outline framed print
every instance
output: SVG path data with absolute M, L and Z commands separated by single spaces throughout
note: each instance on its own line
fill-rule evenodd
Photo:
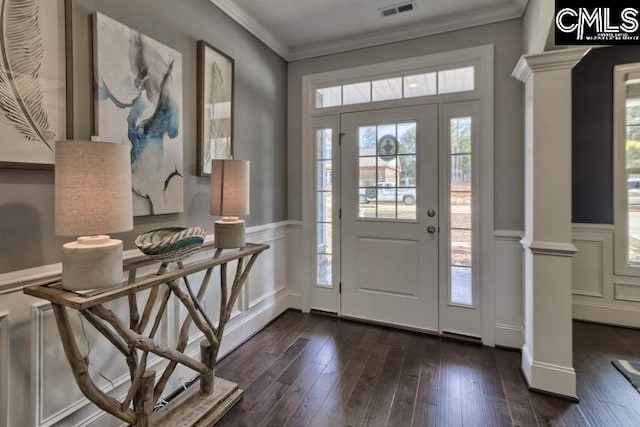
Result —
M 71 0 L 0 0 L 1 20 L 0 45 L 2 53 L 0 57 L 0 137 L 0 168 L 39 169 L 53 169 L 55 160 L 55 141 L 72 138 L 73 128 Z
M 95 13 L 94 18 L 94 82 L 95 92 L 94 129 L 101 140 L 126 144 L 131 148 L 132 192 L 134 216 L 156 215 L 183 212 L 183 139 L 182 116 L 182 55 L 173 49 L 100 13 Z
M 198 136 L 197 156 L 198 166 L 198 175 L 203 176 L 211 175 L 211 159 L 232 159 L 233 151 L 234 72 L 234 59 L 201 40 L 198 43 L 198 116 L 197 120 Z

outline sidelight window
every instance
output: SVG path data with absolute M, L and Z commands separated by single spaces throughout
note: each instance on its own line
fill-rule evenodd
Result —
M 316 212 L 317 274 L 317 285 L 322 286 L 332 286 L 332 257 L 333 253 L 332 240 L 332 155 L 333 133 L 331 128 L 316 129 L 316 148 L 317 152 L 316 159 Z
M 473 305 L 472 270 L 472 152 L 471 130 L 472 122 L 471 117 L 458 117 L 449 119 L 450 144 L 449 159 L 450 163 L 449 172 L 449 196 L 450 216 L 449 220 L 450 262 L 450 302 L 454 304 Z

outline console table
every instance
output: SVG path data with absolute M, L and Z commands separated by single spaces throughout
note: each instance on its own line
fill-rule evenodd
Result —
M 214 251 L 213 256 L 187 265 L 180 261 L 162 261 L 156 274 L 138 278 L 138 269 L 159 263 L 143 255 L 124 262 L 124 271 L 128 273 L 129 280 L 118 287 L 97 291 L 79 293 L 63 289 L 59 278 L 26 287 L 23 293 L 51 301 L 63 347 L 78 385 L 86 397 L 100 408 L 125 422 L 136 427 L 157 426 L 210 426 L 222 417 L 241 397 L 242 393 L 237 384 L 215 377 L 215 365 L 223 333 L 239 294 L 259 254 L 270 247 L 265 244 L 247 244 L 244 248 L 228 251 L 214 248 L 212 243 L 206 243 L 197 252 Z M 99 389 L 89 375 L 89 359 L 80 352 L 69 319 L 68 309 L 76 310 L 122 354 L 128 366 L 131 384 L 123 401 L 112 397 Z M 169 348 L 154 341 L 172 294 L 184 305 L 188 314 L 182 322 L 179 336 L 175 348 Z M 159 411 L 153 412 L 154 405 L 159 401 L 171 376 L 179 363 L 199 373 L 199 387 L 192 386 Z M 216 266 L 220 267 L 220 311 L 216 325 L 205 311 L 201 303 Z M 200 360 L 184 355 L 188 340 L 189 329 L 192 323 L 205 335 L 200 345 Z M 103 305 L 120 298 L 128 298 L 129 319 L 122 319 Z M 168 361 L 159 378 L 155 371 L 147 369 L 147 359 L 150 352 Z M 205 271 L 202 282 L 196 293 L 189 282 L 188 275 Z M 232 285 L 227 285 L 227 266 L 232 261 L 238 261 Z M 137 294 L 148 289 L 148 299 L 139 307 Z

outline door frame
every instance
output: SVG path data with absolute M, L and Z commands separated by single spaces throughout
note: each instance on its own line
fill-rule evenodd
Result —
M 481 298 L 479 302 L 482 321 L 482 340 L 485 345 L 493 346 L 495 342 L 495 317 L 494 310 L 495 300 L 494 279 L 494 177 L 493 173 L 494 157 L 494 44 L 474 47 L 374 64 L 342 69 L 322 73 L 303 75 L 302 80 L 302 124 L 301 128 L 302 166 L 302 202 L 301 270 L 302 276 L 301 291 L 303 312 L 309 312 L 311 307 L 311 289 L 315 281 L 315 192 L 307 190 L 315 187 L 315 148 L 313 144 L 314 120 L 320 117 L 333 117 L 338 121 L 340 113 L 437 103 L 444 104 L 465 101 L 477 101 L 479 105 L 479 148 L 474 154 L 478 156 L 481 169 L 476 188 L 480 202 L 479 257 L 478 262 Z M 336 107 L 315 109 L 315 88 L 406 74 L 414 74 L 425 70 L 461 67 L 466 65 L 474 65 L 476 72 L 475 87 L 473 91 Z
M 354 268 L 342 270 L 341 316 L 362 319 L 368 322 L 389 323 L 402 328 L 434 334 L 439 332 L 439 244 L 440 232 L 428 233 L 428 226 L 438 226 L 439 214 L 430 218 L 426 213 L 430 208 L 438 212 L 440 189 L 439 183 L 438 104 L 425 105 L 341 114 L 341 131 L 344 135 L 340 154 L 342 160 L 340 177 L 342 220 L 340 225 L 343 260 L 344 265 Z M 393 218 L 362 216 L 360 212 L 359 191 L 361 185 L 360 158 L 360 134 L 358 129 L 362 126 L 397 125 L 415 122 L 416 148 L 414 154 L 416 162 L 414 218 Z M 394 245 L 399 253 L 408 250 L 405 254 L 388 257 L 402 263 L 407 257 L 416 256 L 414 267 L 385 276 L 396 263 L 389 264 L 390 269 L 378 270 L 370 264 L 388 255 L 389 245 Z M 387 246 L 380 255 L 369 257 L 358 251 L 372 250 L 372 240 L 374 247 Z M 417 281 L 401 276 L 408 271 L 414 273 Z M 376 272 L 362 282 L 359 274 L 367 275 Z M 370 283 L 381 279 L 377 286 L 370 287 Z M 380 181 L 377 172 L 374 184 Z M 404 287 L 400 292 L 396 286 Z M 398 129 L 395 137 L 400 138 Z M 358 249 L 359 244 L 365 245 Z

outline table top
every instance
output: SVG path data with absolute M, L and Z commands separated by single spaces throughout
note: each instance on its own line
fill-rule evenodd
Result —
M 261 244 L 247 243 L 245 247 L 235 250 L 218 251 L 210 241 L 204 244 L 196 253 L 205 251 L 216 250 L 211 258 L 185 265 L 181 268 L 170 270 L 158 275 L 151 275 L 129 283 L 124 282 L 120 286 L 80 293 L 62 288 L 61 277 L 53 278 L 43 282 L 35 283 L 24 288 L 23 293 L 47 300 L 53 303 L 80 310 L 86 309 L 96 305 L 101 304 L 174 280 L 223 264 L 249 256 L 256 256 L 270 247 L 268 244 Z M 162 263 L 143 255 L 124 261 L 123 266 L 123 271 L 129 271 L 149 265 Z M 176 261 L 166 261 L 170 263 Z

